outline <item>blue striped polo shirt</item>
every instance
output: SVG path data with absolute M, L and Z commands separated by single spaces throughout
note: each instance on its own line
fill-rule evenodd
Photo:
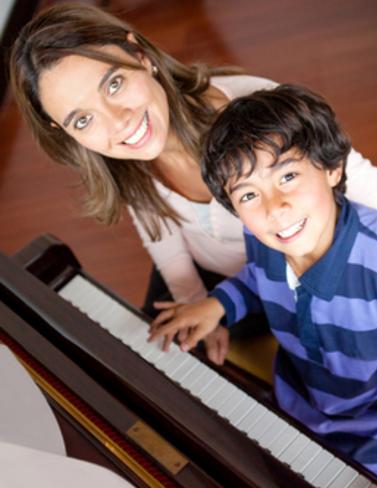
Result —
M 281 408 L 341 450 L 377 474 L 377 211 L 344 199 L 334 235 L 333 243 L 329 251 L 300 277 L 295 297 L 294 292 L 287 283 L 286 268 L 287 264 L 283 254 L 262 244 L 246 229 L 245 236 L 247 255 L 247 263 L 237 275 L 220 283 L 211 294 L 222 303 L 226 311 L 226 321 L 229 326 L 238 321 L 248 313 L 263 310 L 267 315 L 272 332 L 280 344 L 275 364 L 274 381 L 275 395 Z

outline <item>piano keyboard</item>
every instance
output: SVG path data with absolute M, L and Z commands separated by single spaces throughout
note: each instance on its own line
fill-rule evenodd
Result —
M 186 390 L 248 437 L 270 452 L 275 458 L 289 466 L 291 470 L 303 476 L 312 486 L 320 488 L 368 488 L 377 487 L 365 477 L 301 432 L 194 357 L 187 353 L 182 352 L 176 344 L 171 344 L 169 352 L 163 352 L 158 342 L 148 343 L 149 328 L 146 322 L 80 275 L 76 276 L 58 291 L 59 295 L 76 307 L 166 376 Z

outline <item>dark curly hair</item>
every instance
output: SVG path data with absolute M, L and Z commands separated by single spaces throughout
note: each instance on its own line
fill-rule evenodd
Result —
M 261 90 L 237 99 L 230 103 L 218 117 L 205 137 L 201 166 L 203 179 L 217 200 L 230 211 L 235 213 L 225 188 L 231 176 L 241 177 L 245 169 L 245 158 L 250 166 L 250 175 L 253 171 L 257 162 L 255 150 L 268 148 L 275 156 L 275 164 L 283 153 L 294 147 L 316 167 L 331 170 L 343 165 L 343 173 L 339 183 L 333 188 L 335 200 L 339 203 L 345 190 L 346 175 L 344 166 L 351 147 L 350 141 L 337 122 L 334 112 L 322 97 L 305 88 L 285 83 L 272 90 Z

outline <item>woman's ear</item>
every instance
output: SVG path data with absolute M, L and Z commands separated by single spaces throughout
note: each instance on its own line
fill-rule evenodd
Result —
M 154 75 L 155 73 L 152 63 L 148 57 L 144 54 L 143 50 L 139 48 L 140 49 L 137 49 L 135 54 L 137 58 L 139 61 L 143 66 L 150 74 Z M 138 48 L 139 46 L 138 41 L 137 41 L 133 32 L 128 32 L 127 35 L 127 41 L 132 44 L 135 44 Z
M 126 37 L 128 42 L 136 44 L 138 44 L 138 43 L 133 32 L 128 32 Z

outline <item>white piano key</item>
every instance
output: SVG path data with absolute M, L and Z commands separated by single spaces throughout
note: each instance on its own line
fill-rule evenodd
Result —
M 367 478 L 362 475 L 358 475 L 351 483 L 347 488 L 369 488 L 373 485 L 372 484 Z
M 153 365 L 160 359 L 165 355 L 165 351 L 162 350 L 162 344 L 157 341 L 152 341 L 154 342 L 150 343 L 152 346 L 152 348 L 145 352 L 144 356 L 144 359 Z
M 264 407 L 255 401 L 251 408 L 246 415 L 241 419 L 234 421 L 230 420 L 233 425 L 237 427 L 237 429 L 245 433 L 247 433 L 250 428 L 257 420 L 259 418 L 265 413 Z M 231 414 L 233 417 L 238 414 L 235 412 Z
M 61 288 L 58 292 L 59 295 L 68 301 L 70 301 L 86 287 L 87 281 L 83 279 L 80 275 L 77 275 L 74 277 Z
M 83 289 L 78 292 L 75 296 L 71 298 L 72 303 L 77 304 L 78 308 L 84 312 L 85 313 L 90 310 L 91 307 L 96 298 L 96 292 L 94 289 L 88 288 L 90 289 Z
M 164 351 L 162 351 L 162 345 L 158 342 L 157 341 L 149 342 L 147 340 L 143 343 L 145 344 L 141 346 L 138 352 L 143 358 L 145 361 L 150 362 L 147 358 L 148 354 L 149 356 L 155 353 L 159 353 L 164 354 Z M 147 339 L 148 339 L 149 335 L 149 332 L 147 335 Z
M 216 372 L 207 367 L 207 371 L 204 375 L 200 377 L 200 381 L 195 381 L 188 390 L 192 393 L 191 394 L 197 397 L 207 388 L 208 388 L 211 383 L 219 376 Z
M 300 433 L 297 429 L 290 425 L 288 427 L 279 438 L 276 439 L 274 443 L 270 447 L 270 452 L 277 458 L 282 455 L 285 450 L 299 437 Z
M 187 390 L 189 389 L 185 386 L 192 383 L 194 379 L 199 375 L 197 374 L 202 374 L 203 372 L 202 364 L 198 361 L 196 363 L 194 362 L 191 367 L 188 367 L 186 371 L 182 372 L 182 374 L 177 378 L 174 380 L 178 383 L 185 389 Z
M 227 418 L 232 412 L 244 399 L 247 396 L 246 393 L 241 390 L 237 388 L 235 392 L 232 397 L 228 399 L 220 406 L 218 410 L 216 410 L 222 417 Z
M 231 411 L 229 415 L 224 415 L 225 419 L 226 417 L 232 425 L 238 424 L 244 419 L 251 409 L 255 407 L 255 400 L 249 397 L 245 394 L 245 396 L 241 403 L 232 411 Z
M 134 352 L 139 353 L 137 354 L 142 355 L 142 351 L 146 348 L 150 347 L 150 343 L 148 343 L 148 339 L 149 335 L 145 330 L 139 334 L 138 339 L 132 342 L 132 345 L 128 346 L 132 348 Z
M 306 467 L 319 453 L 323 449 L 314 441 L 310 441 L 308 444 L 298 452 L 297 456 L 289 463 L 294 471 L 302 473 Z
M 266 449 L 270 449 L 272 445 L 279 437 L 283 435 L 285 431 L 289 428 L 289 424 L 288 424 L 279 417 L 278 418 L 278 423 L 274 424 L 273 428 L 267 429 L 259 439 L 260 444 Z
M 268 421 L 269 416 L 272 415 L 267 408 L 260 404 L 258 404 L 256 408 L 252 410 L 252 421 L 250 422 L 246 433 L 248 437 L 254 439 L 254 438 L 253 432 L 256 428 L 258 432 L 257 426 L 262 425 L 266 421 Z
M 306 480 L 307 480 L 311 483 L 314 478 L 327 467 L 334 458 L 334 455 L 325 449 L 321 448 L 320 452 L 316 456 L 306 468 L 302 472 L 302 474 Z
M 202 391 L 198 397 L 205 405 L 208 405 L 208 401 L 220 391 L 224 388 L 228 382 L 223 378 L 221 376 L 217 376 L 213 382 L 209 385 L 210 386 L 203 391 Z
M 155 367 L 161 371 L 172 361 L 177 357 L 180 356 L 181 352 L 178 348 L 171 348 L 171 350 L 169 351 L 164 353 L 164 356 L 157 361 L 155 363 Z
M 120 340 L 130 347 L 133 351 L 137 352 L 137 348 L 138 348 L 147 341 L 148 335 L 143 328 L 139 328 L 139 329 L 135 331 L 136 332 L 130 335 L 126 334 L 121 335 Z
M 293 461 L 303 450 L 307 445 L 311 442 L 309 438 L 303 434 L 300 433 L 294 441 L 288 445 L 288 446 L 278 457 L 280 461 L 290 465 Z
M 129 318 L 122 312 L 116 304 L 115 304 L 108 308 L 107 315 L 103 322 L 110 333 L 114 336 L 119 339 L 122 337 L 130 334 L 132 330 L 136 330 L 142 328 L 148 333 L 148 327 L 143 323 L 136 321 L 131 322 Z
M 317 488 L 327 488 L 336 478 L 346 466 L 344 462 L 337 458 L 333 458 L 330 463 L 319 472 L 316 475 L 311 481 L 312 485 Z
M 351 483 L 356 479 L 358 475 L 357 471 L 353 468 L 349 466 L 346 466 L 346 468 L 342 470 L 335 480 L 330 483 L 327 488 L 349 488 Z
M 215 396 L 208 400 L 208 401 L 207 405 L 211 408 L 216 411 L 218 411 L 221 406 L 228 400 L 231 399 L 236 390 L 238 390 L 236 386 L 229 382 L 227 382 L 226 387 L 218 392 Z
M 198 364 L 198 360 L 190 354 L 188 352 L 186 355 L 186 361 L 177 369 L 170 375 L 170 378 L 175 381 L 179 382 L 181 378 L 182 378 L 190 371 Z
M 198 367 L 195 371 L 195 374 L 190 374 L 190 376 L 186 378 L 184 382 L 180 384 L 184 385 L 184 388 L 190 391 L 192 387 L 196 382 L 201 381 L 201 378 L 208 374 L 208 372 L 209 368 L 204 364 L 203 363 L 199 363 Z
M 265 415 L 254 424 L 247 432 L 247 436 L 260 443 L 260 440 L 266 431 L 273 429 L 274 425 L 280 420 L 278 416 L 274 413 L 268 410 L 267 409 L 268 414 Z
M 170 362 L 168 366 L 164 369 L 163 370 L 168 377 L 170 378 L 173 373 L 177 370 L 178 370 L 188 361 L 190 357 L 188 353 L 181 352 L 181 356 L 180 357 L 178 356 L 176 361 Z
M 111 318 L 113 305 L 111 299 L 106 301 L 100 301 L 97 305 L 90 313 L 92 320 L 97 322 L 103 327 L 107 329 L 111 326 Z

